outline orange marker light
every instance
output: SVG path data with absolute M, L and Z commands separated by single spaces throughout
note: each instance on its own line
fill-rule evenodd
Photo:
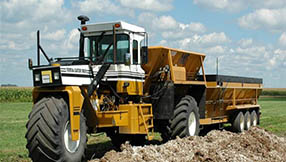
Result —
M 86 25 L 85 27 L 84 25 L 82 28 L 83 31 L 86 31 L 87 29 Z
M 115 24 L 115 27 L 118 28 L 120 27 L 120 24 Z

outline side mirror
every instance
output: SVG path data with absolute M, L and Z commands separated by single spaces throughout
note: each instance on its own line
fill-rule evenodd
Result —
M 28 66 L 30 70 L 32 69 L 33 65 L 32 59 L 28 59 Z
M 148 46 L 142 46 L 141 49 L 141 60 L 142 64 L 147 64 L 148 60 Z

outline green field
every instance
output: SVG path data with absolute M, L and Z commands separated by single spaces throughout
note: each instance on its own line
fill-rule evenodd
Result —
M 280 136 L 282 136 L 286 137 L 286 97 L 276 97 L 274 98 L 262 98 L 259 100 L 259 104 L 260 104 L 262 108 L 261 111 L 262 113 L 260 126 Z
M 25 147 L 26 144 L 25 135 L 26 130 L 25 125 L 26 124 L 28 115 L 32 107 L 32 103 L 28 102 L 18 103 L 0 103 L 0 161 L 6 162 L 13 161 L 30 161 L 27 154 L 28 153 Z M 280 136 L 286 136 L 286 97 L 277 97 L 273 98 L 260 98 L 259 103 L 262 107 L 261 112 L 262 110 L 261 124 L 260 126 Z M 101 134 L 97 135 L 90 136 L 89 141 L 88 152 L 90 157 L 99 157 L 103 155 L 107 151 L 113 149 L 110 141 Z M 93 155 L 96 151 L 98 154 Z
M 33 103 L 0 103 L 0 161 L 6 162 L 7 161 L 16 161 L 21 159 L 24 160 L 28 160 L 28 152 L 25 147 L 26 143 L 25 139 L 25 135 L 26 127 L 25 127 L 28 117 L 29 111 L 31 110 L 32 104 Z

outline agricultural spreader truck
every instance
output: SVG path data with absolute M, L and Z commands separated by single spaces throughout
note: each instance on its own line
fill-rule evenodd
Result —
M 41 46 L 38 31 L 38 49 L 37 66 L 29 59 L 29 67 L 33 72 L 33 101 L 34 105 L 29 117 L 26 136 L 29 155 L 33 161 L 65 161 L 70 162 L 81 161 L 85 159 L 85 152 L 87 145 L 87 133 L 104 132 L 110 137 L 114 145 L 118 146 L 126 141 L 136 144 L 152 139 L 155 132 L 160 132 L 163 140 L 167 141 L 174 138 L 198 135 L 201 130 L 212 125 L 220 125 L 231 122 L 232 129 L 237 132 L 241 132 L 259 124 L 260 108 L 257 101 L 262 89 L 262 79 L 216 75 L 205 75 L 203 63 L 205 58 L 205 54 L 164 47 L 148 47 L 148 36 L 143 28 L 120 21 L 116 22 L 89 24 L 85 24 L 89 19 L 85 16 L 78 16 L 80 21 L 79 56 L 64 58 L 49 58 Z M 48 64 L 41 66 L 41 53 L 47 60 Z

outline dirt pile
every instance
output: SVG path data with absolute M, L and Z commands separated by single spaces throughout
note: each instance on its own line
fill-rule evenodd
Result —
M 109 151 L 102 158 L 93 160 L 92 162 L 100 161 L 101 162 L 111 161 L 122 162 L 145 161 L 156 161 L 161 162 L 172 161 L 176 162 L 195 161 L 242 161 L 246 162 L 251 161 L 286 161 L 286 139 L 275 135 L 260 128 L 255 127 L 243 133 L 238 134 L 223 130 L 224 131 L 214 130 L 203 137 L 188 137 L 182 139 L 178 138 L 161 145 L 150 145 L 142 147 L 138 146 L 131 146 L 128 144 L 122 145 L 122 152 Z

